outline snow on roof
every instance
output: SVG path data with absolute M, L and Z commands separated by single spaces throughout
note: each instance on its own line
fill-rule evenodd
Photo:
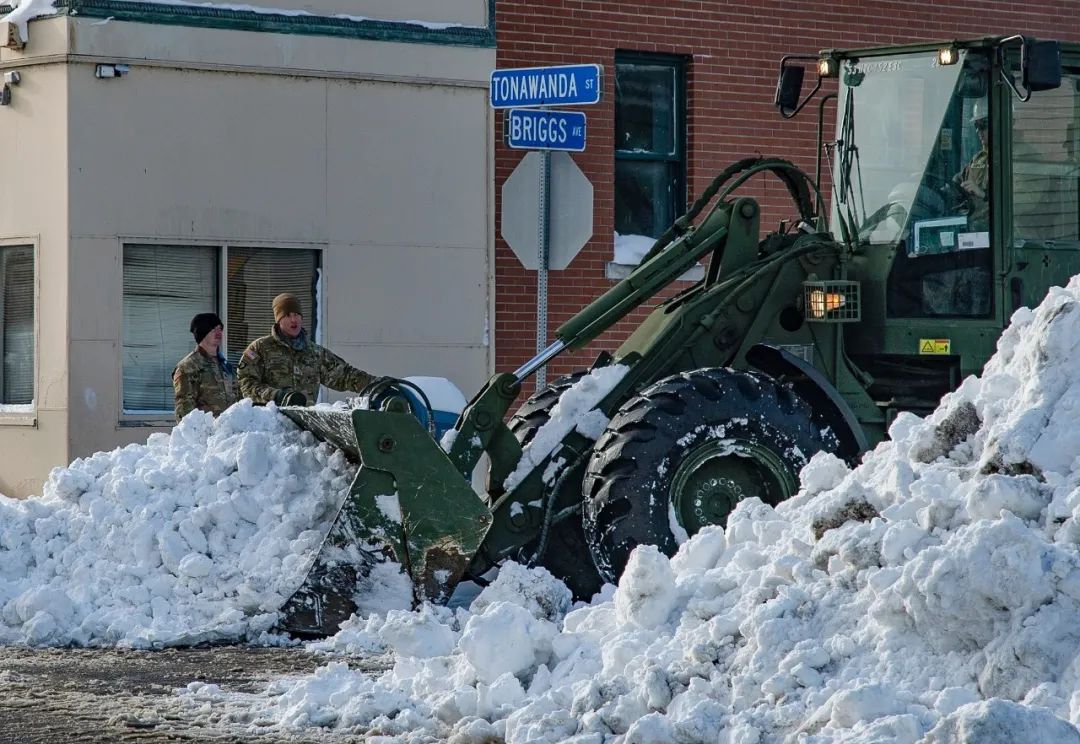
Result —
M 326 17 L 357 22 L 372 21 L 387 21 L 412 25 L 434 30 L 465 27 L 463 24 L 434 22 L 415 20 L 380 19 L 363 16 L 344 14 L 323 15 L 300 9 L 273 8 L 247 4 L 220 3 L 210 2 L 196 2 L 189 0 L 138 0 L 142 2 L 163 5 L 204 8 L 245 12 L 269 15 L 283 15 L 293 17 Z
M 19 29 L 23 42 L 29 41 L 27 23 L 31 20 L 38 17 L 55 14 L 54 0 L 14 0 L 12 4 L 12 11 L 0 18 L 0 21 L 6 21 L 16 24 Z
M 196 2 L 189 0 L 139 0 L 140 3 L 246 12 L 260 14 L 296 17 L 325 17 L 356 22 L 377 21 L 399 23 L 416 26 L 432 30 L 442 30 L 452 28 L 469 28 L 465 24 L 435 22 L 415 20 L 380 19 L 362 16 L 344 14 L 322 15 L 300 9 L 272 8 L 246 4 L 203 2 Z M 55 14 L 54 0 L 15 0 L 13 11 L 0 19 L 17 23 L 24 41 L 28 40 L 26 23 L 36 17 Z

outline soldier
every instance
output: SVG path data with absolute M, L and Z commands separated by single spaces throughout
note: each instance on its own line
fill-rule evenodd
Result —
M 270 335 L 257 339 L 248 346 L 241 358 L 238 369 L 239 384 L 242 394 L 257 404 L 264 404 L 273 401 L 279 405 L 307 405 L 315 403 L 321 384 L 335 390 L 359 392 L 375 379 L 372 375 L 355 368 L 328 350 L 310 340 L 303 327 L 302 308 L 299 299 L 294 294 L 282 293 L 273 299 L 273 309 L 275 322 Z
M 961 210 L 967 212 L 969 219 L 969 228 L 976 230 L 987 230 L 989 223 L 989 211 L 988 194 L 989 184 L 988 117 L 984 101 L 977 101 L 974 106 L 971 121 L 977 134 L 980 145 L 980 149 L 955 177 L 953 182 L 957 186 L 962 197 Z
M 173 373 L 173 382 L 175 397 L 175 414 L 178 421 L 196 408 L 217 416 L 238 400 L 236 390 L 236 372 L 220 352 L 224 324 L 215 313 L 201 313 L 193 317 L 189 329 L 194 336 L 197 346 L 192 352 L 179 362 Z

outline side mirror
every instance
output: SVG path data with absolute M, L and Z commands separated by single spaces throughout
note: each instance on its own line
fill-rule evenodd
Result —
M 1033 92 L 1060 88 L 1062 71 L 1060 45 L 1057 41 L 1040 41 L 1027 37 L 1017 35 L 1002 40 L 998 49 L 1001 77 L 1021 102 L 1027 102 Z M 1020 58 L 1021 84 L 1024 92 L 1017 88 L 1014 77 L 1008 66 L 1005 54 L 1006 45 L 1017 41 L 1021 43 Z
M 786 55 L 781 59 L 780 72 L 777 84 L 774 102 L 783 118 L 792 118 L 803 108 L 821 87 L 822 81 L 820 75 L 814 88 L 804 98 L 801 92 L 806 68 L 801 64 L 791 64 L 792 60 L 818 63 L 819 58 L 805 55 Z
M 1022 81 L 1025 88 L 1030 91 L 1040 91 L 1060 88 L 1062 76 L 1062 68 L 1060 43 L 1056 41 L 1034 41 L 1024 47 L 1022 55 Z
M 800 103 L 802 85 L 805 73 L 805 68 L 799 65 L 782 67 L 777 85 L 774 104 L 783 112 L 795 110 Z

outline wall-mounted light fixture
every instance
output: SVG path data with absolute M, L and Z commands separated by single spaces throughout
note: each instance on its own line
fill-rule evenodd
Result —
M 18 70 L 8 71 L 3 73 L 3 86 L 0 90 L 0 106 L 6 106 L 11 104 L 12 94 L 12 87 L 18 85 L 21 81 L 21 74 Z
M 101 79 L 115 78 L 120 77 L 128 73 L 130 69 L 129 65 L 125 64 L 97 64 L 95 68 L 95 77 Z

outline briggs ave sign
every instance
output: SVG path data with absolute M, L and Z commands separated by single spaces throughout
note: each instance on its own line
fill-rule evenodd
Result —
M 595 64 L 493 70 L 490 77 L 490 96 L 491 106 L 496 109 L 544 106 L 578 105 L 596 104 L 600 99 L 601 87 L 601 67 Z
M 504 117 L 506 146 L 516 149 L 555 150 L 580 152 L 585 150 L 586 142 L 586 116 L 583 112 L 525 109 L 509 109 Z

